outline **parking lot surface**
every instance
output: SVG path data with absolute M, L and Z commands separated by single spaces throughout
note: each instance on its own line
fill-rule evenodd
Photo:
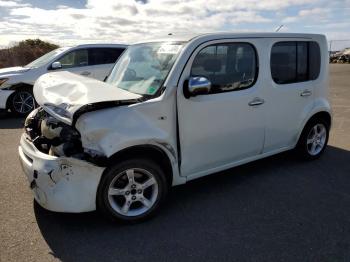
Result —
M 331 68 L 331 92 L 334 114 L 334 120 L 328 148 L 321 159 L 311 162 L 300 161 L 290 152 L 284 153 L 194 181 L 172 189 L 168 200 L 158 215 L 153 219 L 140 224 L 130 226 L 111 223 L 95 212 L 82 214 L 62 214 L 46 211 L 33 202 L 33 198 L 19 164 L 17 150 L 23 119 L 13 118 L 3 113 L 0 117 L 0 261 L 258 261 L 350 261 L 350 65 L 334 64 Z

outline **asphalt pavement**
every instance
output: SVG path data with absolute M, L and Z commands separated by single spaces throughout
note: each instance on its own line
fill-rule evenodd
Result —
M 334 114 L 334 121 L 328 148 L 319 160 L 311 162 L 300 161 L 292 153 L 287 152 L 193 181 L 187 184 L 173 188 L 167 201 L 161 211 L 154 219 L 132 226 L 113 223 L 105 219 L 96 212 L 81 214 L 63 214 L 46 211 L 33 202 L 33 198 L 19 164 L 17 150 L 23 119 L 11 117 L 3 112 L 0 116 L 0 261 L 258 261 L 350 261 L 350 65 L 331 65 L 331 92 Z

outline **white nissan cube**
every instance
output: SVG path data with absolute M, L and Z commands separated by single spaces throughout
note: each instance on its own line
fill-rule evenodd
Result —
M 27 65 L 20 67 L 13 67 L 0 69 L 0 109 L 10 110 L 13 114 L 22 116 L 26 115 L 34 109 L 35 105 L 35 101 L 33 95 L 33 86 L 36 80 L 42 75 L 48 72 L 67 71 L 103 81 L 109 73 L 118 58 L 127 46 L 119 44 L 87 44 L 75 46 L 58 48 L 40 57 Z
M 136 222 L 150 217 L 159 209 L 170 187 L 226 169 L 288 150 L 294 149 L 301 158 L 312 160 L 318 158 L 326 148 L 331 124 L 331 108 L 328 96 L 328 59 L 326 36 L 313 34 L 271 33 L 215 33 L 202 35 L 182 36 L 171 35 L 166 38 L 132 45 L 122 54 L 105 83 L 66 72 L 56 72 L 43 75 L 34 85 L 34 95 L 40 107 L 36 109 L 27 117 L 19 148 L 20 161 L 36 200 L 45 209 L 60 212 L 85 212 L 97 209 L 114 219 L 126 222 Z

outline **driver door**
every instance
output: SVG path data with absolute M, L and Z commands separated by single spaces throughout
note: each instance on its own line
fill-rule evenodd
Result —
M 89 77 L 93 77 L 93 70 L 94 66 L 89 66 L 89 58 L 88 49 L 77 49 L 79 50 L 74 50 L 64 55 L 59 59 L 56 61 L 60 62 L 62 67 L 57 70 L 63 71 L 67 71 L 84 76 Z
M 178 110 L 179 135 L 181 154 L 181 164 L 180 168 L 182 176 L 190 176 L 197 177 L 227 168 L 239 161 L 262 154 L 264 138 L 264 102 L 255 104 L 254 101 L 263 101 L 262 85 L 258 78 L 258 58 L 256 48 L 259 44 L 258 40 L 254 40 L 235 42 L 226 42 L 214 41 L 197 48 L 187 64 L 180 81 L 180 87 L 177 94 Z M 205 76 L 211 83 L 211 91 L 207 94 L 186 98 L 182 87 L 191 76 Z

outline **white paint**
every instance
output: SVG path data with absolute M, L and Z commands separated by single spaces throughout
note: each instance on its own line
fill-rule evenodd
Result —
M 19 148 L 19 155 L 22 168 L 30 184 L 34 179 L 34 170 L 37 171 L 36 185 L 33 190 L 35 198 L 40 205 L 49 210 L 59 212 L 84 212 L 91 211 L 96 209 L 95 200 L 98 185 L 104 168 L 98 167 L 87 162 L 72 158 L 57 157 L 44 154 L 37 150 L 33 144 L 26 139 L 26 135 L 22 134 L 21 141 Z
M 112 86 L 98 80 L 81 76 L 68 72 L 56 72 L 45 74 L 38 79 L 33 89 L 35 98 L 38 104 L 45 107 L 48 104 L 55 105 L 67 111 L 70 117 L 65 121 L 69 124 L 71 124 L 72 118 L 75 112 L 85 105 L 88 104 L 100 102 L 117 101 L 121 101 L 137 99 L 141 98 L 141 96 Z M 51 111 L 52 114 L 56 115 L 55 112 Z
M 57 53 L 43 65 L 39 67 L 32 68 L 22 67 L 13 67 L 0 69 L 0 79 L 8 78 L 8 80 L 0 86 L 0 90 L 6 88 L 8 88 L 17 84 L 27 84 L 33 86 L 35 82 L 38 78 L 44 74 L 49 72 L 66 71 L 72 72 L 78 74 L 90 73 L 88 76 L 102 81 L 109 73 L 113 65 L 114 64 L 107 64 L 88 66 L 84 66 L 61 69 L 51 69 L 51 64 L 61 58 L 65 55 L 73 51 L 81 49 L 102 48 L 122 48 L 124 49 L 128 46 L 117 44 L 91 44 L 87 45 L 81 45 L 70 47 L 66 47 L 57 49 Z M 1 95 L 5 95 L 5 93 L 0 93 L 0 109 L 5 109 L 8 96 L 1 97 Z
M 7 105 L 7 101 L 10 96 L 14 91 L 12 90 L 1 90 L 0 88 L 0 107 L 1 109 L 5 109 Z
M 272 34 L 211 34 L 178 38 L 170 37 L 174 41 L 187 41 L 163 84 L 166 88 L 162 95 L 152 99 L 130 105 L 104 109 L 86 113 L 80 116 L 75 125 L 81 136 L 83 147 L 97 152 L 108 157 L 124 149 L 139 145 L 148 145 L 157 146 L 166 153 L 172 165 L 174 186 L 196 178 L 291 149 L 295 146 L 305 124 L 315 113 L 323 111 L 331 113 L 328 95 L 328 64 L 327 45 L 325 37 L 320 35 L 271 33 Z M 250 88 L 239 91 L 185 98 L 183 94 L 183 82 L 189 78 L 193 59 L 200 49 L 210 44 L 222 42 L 247 42 L 254 45 L 257 51 L 259 60 L 259 74 L 256 83 Z M 72 114 L 85 103 L 118 100 L 137 97 L 125 91 L 121 91 L 102 83 L 98 85 L 96 81 L 89 80 L 66 73 L 56 73 L 42 77 L 35 88 L 35 93 L 40 104 L 51 103 L 57 106 L 65 102 L 72 105 L 66 109 Z M 318 42 L 321 48 L 321 65 L 320 76 L 317 80 L 282 86 L 277 86 L 271 78 L 270 65 L 270 50 L 273 43 L 279 40 L 297 40 L 312 40 Z M 265 103 L 256 107 L 249 107 L 248 103 L 256 97 L 264 99 Z M 299 92 L 306 88 L 311 89 L 313 95 L 307 98 L 301 97 Z M 77 173 L 86 168 L 79 159 L 79 165 L 70 160 Z M 98 172 L 93 171 L 96 181 L 91 182 L 94 186 L 98 183 L 99 177 Z M 39 171 L 45 173 L 45 165 L 39 165 Z M 35 151 L 33 158 L 43 156 Z M 66 188 L 73 188 L 67 181 Z M 22 157 L 22 164 L 27 161 Z M 71 206 L 64 211 L 71 211 Z M 26 143 L 22 139 L 21 146 Z M 91 202 L 90 208 L 96 204 Z M 77 193 L 81 189 L 77 186 Z M 59 161 L 65 157 L 54 160 Z

